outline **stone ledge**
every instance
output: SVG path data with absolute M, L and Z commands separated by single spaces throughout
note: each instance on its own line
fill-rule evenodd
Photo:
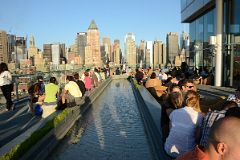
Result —
M 82 99 L 82 105 L 73 107 L 72 106 L 70 114 L 61 122 L 39 141 L 26 153 L 25 154 L 21 159 L 40 159 L 45 159 L 47 156 L 54 148 L 58 143 L 60 139 L 62 139 L 80 116 L 85 113 L 91 104 L 102 92 L 106 86 L 110 83 L 112 79 L 109 78 L 101 83 L 98 87 L 91 91 L 89 97 L 84 97 L 84 99 Z M 33 126 L 25 132 L 20 135 L 4 146 L 0 149 L 1 156 L 10 151 L 12 148 L 21 143 L 31 136 L 32 133 L 42 127 L 50 120 L 54 118 L 59 112 L 58 111 L 53 114 L 45 119 L 42 119 L 40 122 Z
M 147 90 L 146 88 L 142 86 L 138 89 L 134 86 L 133 81 L 132 83 L 131 81 L 133 90 L 138 106 L 144 125 L 144 127 L 148 137 L 149 143 L 153 152 L 154 159 L 165 160 L 170 160 L 170 159 L 164 150 L 164 145 L 162 141 L 162 133 L 160 125 L 161 125 L 161 106 L 155 99 Z

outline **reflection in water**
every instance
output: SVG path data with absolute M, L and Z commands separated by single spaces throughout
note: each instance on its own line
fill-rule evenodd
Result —
M 116 88 L 117 87 L 120 87 L 120 83 L 115 83 Z
M 152 159 L 150 150 L 147 141 L 144 129 L 131 86 L 127 80 L 114 80 L 105 90 L 99 98 L 93 103 L 92 107 L 84 117 L 76 123 L 73 129 L 72 135 L 62 141 L 59 146 L 49 158 L 50 159 L 88 159 L 115 159 L 113 160 L 122 159 Z M 70 142 L 76 143 L 74 145 Z

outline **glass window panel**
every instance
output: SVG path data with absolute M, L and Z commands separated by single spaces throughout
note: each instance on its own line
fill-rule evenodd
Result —
M 215 27 L 215 18 L 214 20 L 215 9 L 209 12 L 205 15 L 204 16 L 204 42 L 208 42 L 209 41 L 209 37 L 214 35 Z
M 203 39 L 203 27 L 204 29 L 203 24 L 204 21 L 203 16 L 201 17 L 200 18 L 196 20 L 196 41 L 201 41 L 202 43 Z
M 192 21 L 194 22 L 190 23 L 190 42 L 194 42 L 196 38 L 196 21 Z
M 186 8 L 187 4 L 187 0 L 181 0 L 181 10 L 184 10 Z
M 187 0 L 187 5 L 188 5 L 194 1 L 195 0 Z

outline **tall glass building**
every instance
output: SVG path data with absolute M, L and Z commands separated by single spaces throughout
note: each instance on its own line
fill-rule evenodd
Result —
M 202 67 L 206 67 L 210 70 L 213 70 L 215 75 L 215 85 L 230 86 L 238 86 L 240 82 L 240 0 L 181 0 L 181 19 L 183 23 L 189 23 L 190 42 L 189 53 L 189 59 L 192 65 L 198 69 Z M 216 36 L 216 43 L 210 44 L 211 40 L 214 39 L 212 36 Z

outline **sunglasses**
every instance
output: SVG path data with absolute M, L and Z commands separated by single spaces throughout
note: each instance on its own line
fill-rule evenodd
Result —
M 185 86 L 188 88 L 193 88 L 195 86 Z

